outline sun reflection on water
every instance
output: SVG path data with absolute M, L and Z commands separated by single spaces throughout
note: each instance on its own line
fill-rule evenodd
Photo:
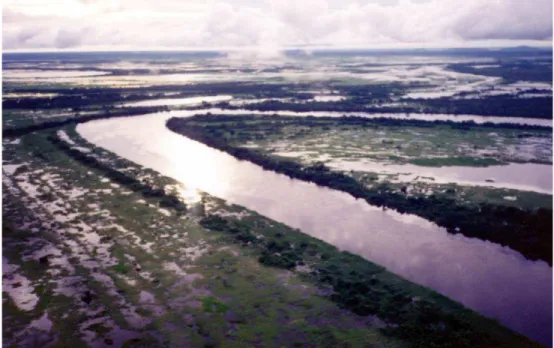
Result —
M 218 195 L 224 195 L 228 192 L 227 181 L 221 179 L 220 175 L 223 171 L 222 164 L 217 152 L 215 154 L 203 145 L 176 134 L 166 133 L 162 136 L 157 138 L 156 152 L 165 158 L 168 171 L 172 173 L 174 178 L 186 185 L 186 195 L 192 197 L 195 190 L 205 191 L 211 194 Z
M 200 202 L 202 198 L 199 191 L 197 189 L 187 188 L 181 188 L 178 192 L 179 197 L 183 199 L 184 203 L 189 204 L 195 204 Z

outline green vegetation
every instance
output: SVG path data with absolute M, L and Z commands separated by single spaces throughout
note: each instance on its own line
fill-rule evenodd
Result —
M 119 263 L 113 266 L 111 266 L 111 269 L 118 273 L 125 274 L 130 273 L 128 272 L 132 269 L 130 267 L 123 262 L 120 261 Z
M 213 297 L 206 297 L 202 299 L 202 302 L 203 310 L 208 313 L 217 313 L 221 314 L 226 312 L 230 309 L 229 308 L 225 303 L 219 301 Z

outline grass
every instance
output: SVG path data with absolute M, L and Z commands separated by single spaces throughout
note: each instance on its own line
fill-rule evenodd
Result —
M 215 313 L 222 314 L 227 312 L 229 308 L 226 304 L 220 301 L 215 298 L 210 296 L 211 297 L 206 297 L 202 298 L 201 303 L 202 301 L 203 310 L 207 313 Z
M 131 268 L 127 265 L 124 263 L 120 261 L 119 263 L 115 265 L 110 267 L 110 269 L 114 270 L 116 272 L 122 274 L 128 274 Z

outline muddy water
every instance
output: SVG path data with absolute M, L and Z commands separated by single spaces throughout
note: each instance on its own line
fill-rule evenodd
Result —
M 187 185 L 248 208 L 319 238 L 384 266 L 390 270 L 415 282 L 432 288 L 487 316 L 496 318 L 505 325 L 534 339 L 549 345 L 552 333 L 552 270 L 545 262 L 527 260 L 517 252 L 493 243 L 449 234 L 443 229 L 421 218 L 378 209 L 340 192 L 320 187 L 270 172 L 172 132 L 165 127 L 165 121 L 172 116 L 193 114 L 190 112 L 152 114 L 138 117 L 100 120 L 78 125 L 77 130 L 87 140 L 130 160 L 172 177 Z

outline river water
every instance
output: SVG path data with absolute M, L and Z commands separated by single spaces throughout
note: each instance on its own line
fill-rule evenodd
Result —
M 550 346 L 552 334 L 552 269 L 544 261 L 530 261 L 511 249 L 493 243 L 451 234 L 432 223 L 416 216 L 381 210 L 343 193 L 289 178 L 263 169 L 251 163 L 237 160 L 231 156 L 172 132 L 165 127 L 166 119 L 175 116 L 189 116 L 200 111 L 180 111 L 94 121 L 78 125 L 77 131 L 87 140 L 134 162 L 174 178 L 191 188 L 195 188 L 258 212 L 346 250 L 360 255 L 416 283 L 427 286 L 489 317 L 495 318 L 508 327 L 538 341 Z

